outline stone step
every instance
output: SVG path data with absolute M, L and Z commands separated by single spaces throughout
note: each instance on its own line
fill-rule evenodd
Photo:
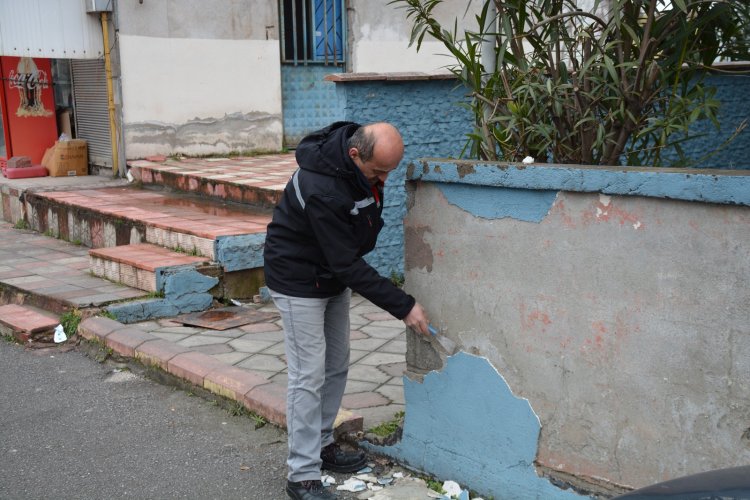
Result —
M 135 288 L 150 292 L 164 292 L 164 276 L 168 273 L 170 268 L 182 267 L 203 268 L 209 267 L 210 260 L 205 257 L 187 255 L 147 243 L 94 249 L 89 250 L 90 270 L 94 275 Z
M 142 243 L 150 243 L 218 262 L 226 272 L 262 269 L 262 253 L 266 227 L 271 218 L 270 211 L 251 207 L 232 204 L 175 193 L 159 192 L 130 186 L 125 187 L 68 191 L 26 192 L 24 198 L 27 221 L 32 230 L 93 248 L 110 247 Z
M 245 157 L 223 158 L 156 158 L 128 162 L 130 172 L 145 185 L 153 184 L 188 193 L 265 208 L 273 208 L 278 202 L 288 180 L 298 167 L 293 153 Z
M 41 339 L 47 341 L 51 341 L 53 336 L 55 327 L 60 323 L 59 318 L 50 315 L 39 311 L 31 307 L 13 304 L 8 304 L 0 306 L 0 334 L 7 336 L 11 336 L 24 343 L 32 339 Z

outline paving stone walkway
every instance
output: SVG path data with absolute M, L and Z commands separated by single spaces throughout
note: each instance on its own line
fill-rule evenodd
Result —
M 342 407 L 363 416 L 365 430 L 392 419 L 396 413 L 404 410 L 403 383 L 402 378 L 406 365 L 405 361 L 406 345 L 403 322 L 356 294 L 352 296 L 351 319 L 351 355 L 349 376 Z M 251 371 L 271 381 L 286 385 L 287 378 L 283 331 L 281 325 L 281 318 L 221 331 L 183 325 L 173 319 L 151 321 L 130 325 L 176 345 L 209 355 L 223 363 Z M 278 313 L 273 303 L 262 306 L 248 305 L 262 312 Z
M 89 268 L 88 248 L 39 234 L 29 230 L 19 230 L 8 222 L 0 221 L 0 289 L 7 293 L 17 292 L 34 294 L 47 299 L 76 307 L 100 306 L 108 303 L 147 296 L 146 292 L 107 281 L 90 275 Z

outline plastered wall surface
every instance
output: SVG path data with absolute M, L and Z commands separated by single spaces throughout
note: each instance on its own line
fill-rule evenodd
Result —
M 448 51 L 442 44 L 429 37 L 425 37 L 422 47 L 418 53 L 415 46 L 408 47 L 412 24 L 407 18 L 407 11 L 398 5 L 389 5 L 387 0 L 351 0 L 349 4 L 349 18 L 352 35 L 351 60 L 351 72 L 449 72 L 445 67 L 455 61 L 447 56 Z M 435 9 L 434 13 L 441 23 L 452 28 L 457 17 L 460 32 L 466 27 L 474 28 L 474 16 L 482 6 L 478 3 L 469 6 L 468 12 L 466 2 L 455 0 L 447 0 Z
M 739 173 L 728 177 L 672 172 L 663 180 L 638 171 L 601 173 L 564 167 L 569 176 L 556 178 L 567 190 L 556 189 L 544 169 L 456 165 L 449 162 L 419 165 L 408 175 L 414 180 L 406 223 L 406 287 L 427 309 L 434 321 L 467 352 L 487 359 L 518 397 L 526 398 L 541 427 L 535 456 L 540 465 L 590 481 L 635 487 L 689 473 L 744 464 L 750 460 L 750 327 L 746 308 L 750 301 L 750 177 Z M 414 337 L 407 358 L 413 373 L 444 369 L 433 356 L 414 354 Z M 465 417 L 460 424 L 480 428 L 504 424 L 499 415 L 478 414 Z M 453 379 L 460 392 L 471 394 L 488 380 L 460 376 Z M 419 415 L 424 406 L 421 398 L 407 398 L 407 427 L 410 413 Z M 437 394 L 427 374 L 422 392 Z M 675 187 L 670 196 L 683 199 L 666 199 L 657 193 Z M 704 191 L 713 202 L 695 201 Z M 450 429 L 433 429 L 433 437 Z M 735 188 L 717 189 L 723 182 Z
M 121 4 L 118 12 L 120 64 L 122 76 L 123 114 L 127 158 L 138 158 L 153 154 L 180 154 L 191 155 L 222 154 L 234 151 L 279 151 L 282 144 L 282 108 L 277 13 L 275 4 L 258 6 L 256 1 L 199 1 L 131 2 Z

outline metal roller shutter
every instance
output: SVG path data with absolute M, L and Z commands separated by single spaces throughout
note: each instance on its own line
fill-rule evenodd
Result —
M 89 162 L 94 165 L 112 168 L 113 164 L 108 112 L 107 86 L 106 81 L 105 64 L 103 59 L 93 59 L 89 60 L 72 60 L 72 69 L 73 91 L 75 103 L 76 132 L 77 138 L 88 140 Z

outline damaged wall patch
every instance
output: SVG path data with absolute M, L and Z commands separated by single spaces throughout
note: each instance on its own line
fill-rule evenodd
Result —
M 522 221 L 539 223 L 545 218 L 555 200 L 558 191 L 552 190 L 537 190 L 519 189 L 461 184 L 442 184 L 437 184 L 448 201 L 475 216 L 490 219 L 498 219 L 508 217 Z
M 441 372 L 429 372 L 421 383 L 404 378 L 406 417 L 402 440 L 394 446 L 384 447 L 369 446 L 375 451 L 407 462 L 410 466 L 442 478 L 450 478 L 484 494 L 490 494 L 498 498 L 556 499 L 582 499 L 580 495 L 556 487 L 546 479 L 538 476 L 533 464 L 537 452 L 540 424 L 528 401 L 515 396 L 503 378 L 487 359 L 462 352 L 448 358 L 445 369 Z

